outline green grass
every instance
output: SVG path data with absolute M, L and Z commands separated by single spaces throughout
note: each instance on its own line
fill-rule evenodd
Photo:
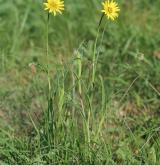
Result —
M 94 165 L 104 164 L 109 165 L 115 164 L 130 165 L 160 165 L 160 109 L 160 50 L 159 46 L 160 42 L 159 1 L 141 0 L 128 1 L 118 0 L 121 10 L 120 16 L 116 22 L 111 22 L 104 18 L 101 26 L 98 40 L 95 49 L 94 48 L 98 27 L 98 23 L 101 16 L 100 10 L 102 4 L 97 0 L 92 0 L 88 1 L 84 0 L 69 0 L 65 2 L 66 8 L 64 14 L 56 17 L 50 16 L 49 33 L 49 66 L 51 82 L 51 92 L 49 96 L 48 93 L 46 47 L 46 28 L 47 14 L 43 9 L 43 5 L 42 1 L 37 1 L 27 0 L 24 2 L 20 0 L 0 0 L 0 112 L 0 164 L 5 165 L 53 165 L 57 164 Z M 93 61 L 94 54 L 98 58 L 95 72 L 93 72 Z M 106 27 L 103 35 L 102 33 L 106 23 Z

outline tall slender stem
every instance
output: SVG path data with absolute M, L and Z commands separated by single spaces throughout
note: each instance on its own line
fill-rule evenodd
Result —
M 97 44 L 99 35 L 100 26 L 99 25 L 96 38 L 94 46 L 94 49 L 92 63 L 92 88 L 94 86 L 95 76 L 95 71 L 96 73 L 95 67 L 96 53 Z
M 48 94 L 49 98 L 47 99 L 50 99 L 51 95 L 51 87 L 50 76 L 49 61 L 49 14 L 48 12 L 47 21 L 47 25 L 46 30 L 47 28 L 46 33 L 46 49 L 47 63 L 47 74 L 48 84 L 48 88 L 49 96 Z
M 47 135 L 49 143 L 51 144 L 52 140 L 51 137 L 51 135 L 53 131 L 51 131 L 53 126 L 53 122 L 52 118 L 53 116 L 52 109 L 52 105 L 51 90 L 51 86 L 50 75 L 49 60 L 49 12 L 47 16 L 46 31 L 46 51 L 47 67 L 47 72 L 48 88 L 48 108 L 46 121 Z

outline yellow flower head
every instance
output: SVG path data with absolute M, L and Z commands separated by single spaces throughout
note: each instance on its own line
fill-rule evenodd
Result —
M 57 12 L 61 14 L 64 9 L 64 1 L 58 0 L 48 0 L 46 1 L 48 2 L 44 3 L 45 7 L 45 10 L 49 10 L 49 12 L 54 14 L 55 17 L 57 13 Z
M 104 12 L 104 14 L 109 18 L 107 19 L 116 20 L 114 19 L 118 17 L 118 13 L 120 10 L 120 8 L 119 8 L 117 3 L 115 2 L 114 1 L 114 0 L 109 1 L 111 0 L 109 0 L 104 1 L 106 2 L 102 2 L 103 8 L 103 10 L 101 10 L 103 14 Z

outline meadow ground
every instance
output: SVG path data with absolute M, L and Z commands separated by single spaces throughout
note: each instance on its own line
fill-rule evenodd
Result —
M 159 0 L 132 0 L 128 1 L 122 0 L 117 0 L 121 9 L 119 18 L 114 22 L 103 19 L 100 29 L 98 41 L 95 48 L 95 40 L 97 35 L 98 23 L 101 16 L 101 1 L 97 0 L 65 0 L 65 13 L 56 17 L 50 15 L 49 31 L 49 65 L 46 56 L 46 30 L 47 14 L 43 9 L 43 1 L 23 0 L 0 0 L 0 112 L 0 165 L 53 165 L 57 164 L 80 165 L 98 165 L 102 164 L 110 165 L 114 164 L 127 165 L 160 165 L 160 27 Z M 48 85 L 46 71 L 47 66 L 49 66 L 51 82 L 51 92 L 49 97 L 48 93 Z M 93 55 L 96 55 L 96 65 L 95 74 L 93 71 Z

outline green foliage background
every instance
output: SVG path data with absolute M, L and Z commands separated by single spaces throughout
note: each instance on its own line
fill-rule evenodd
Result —
M 160 16 L 159 12 L 160 0 L 132 0 L 128 1 L 122 0 L 118 1 L 121 10 L 119 18 L 114 22 L 109 21 L 105 18 L 102 23 L 100 30 L 101 34 L 106 23 L 106 29 L 104 35 L 102 44 L 97 44 L 97 49 L 100 53 L 98 62 L 96 76 L 97 89 L 95 93 L 96 100 L 92 106 L 98 114 L 101 101 L 98 75 L 102 75 L 104 82 L 108 115 L 107 120 L 102 132 L 104 139 L 107 139 L 106 146 L 102 146 L 101 141 L 97 150 L 93 148 L 93 153 L 92 157 L 86 158 L 87 152 L 84 147 L 78 148 L 76 144 L 70 147 L 71 141 L 60 145 L 57 150 L 43 151 L 41 154 L 37 148 L 38 140 L 32 123 L 30 117 L 34 119 L 35 124 L 40 128 L 43 121 L 42 113 L 47 107 L 47 82 L 43 70 L 37 66 L 42 66 L 47 63 L 45 54 L 46 50 L 46 26 L 47 14 L 43 9 L 43 1 L 39 0 L 0 0 L 0 106 L 0 164 L 53 164 L 55 154 L 57 157 L 57 164 L 144 164 L 160 164 L 160 152 L 159 148 L 160 142 L 159 134 L 160 120 L 160 50 Z M 53 85 L 56 85 L 57 68 L 61 68 L 60 61 L 63 61 L 66 76 L 72 69 L 71 65 L 75 55 L 75 51 L 78 50 L 82 57 L 83 67 L 82 69 L 84 82 L 88 81 L 89 70 L 93 53 L 93 48 L 98 26 L 99 20 L 101 16 L 101 1 L 97 0 L 66 0 L 65 3 L 66 8 L 64 13 L 55 17 L 51 16 L 49 30 L 50 65 L 53 76 Z M 32 72 L 32 68 L 30 67 L 33 62 L 36 66 L 36 76 Z M 65 83 L 69 90 L 71 80 L 68 78 Z M 82 139 L 76 139 L 80 144 Z M 73 139 L 72 135 L 67 139 Z M 66 95 L 68 101 L 68 95 Z

